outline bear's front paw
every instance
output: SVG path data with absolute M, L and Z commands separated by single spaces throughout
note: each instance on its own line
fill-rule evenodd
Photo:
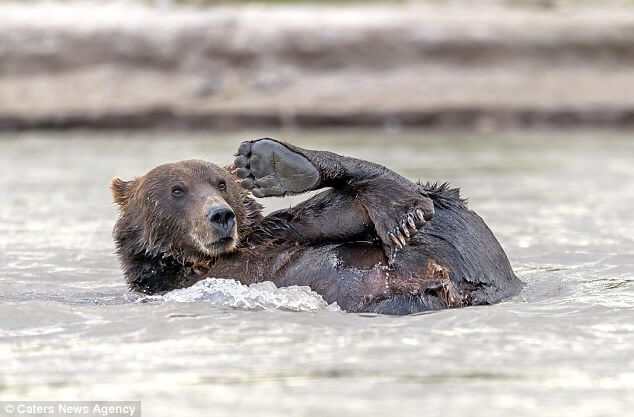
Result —
M 435 212 L 432 200 L 427 197 L 418 195 L 415 200 L 402 203 L 385 204 L 377 209 L 370 207 L 368 211 L 373 222 L 378 236 L 382 243 L 389 264 L 393 263 L 398 252 L 406 247 L 415 235 L 427 222 L 433 218 Z
M 251 190 L 255 197 L 280 196 L 300 193 L 311 190 L 319 182 L 320 176 L 319 172 L 311 162 L 303 156 L 293 151 L 284 145 L 271 139 L 266 138 L 253 141 L 243 142 L 239 147 L 234 163 L 236 175 L 242 179 L 241 184 L 244 188 Z

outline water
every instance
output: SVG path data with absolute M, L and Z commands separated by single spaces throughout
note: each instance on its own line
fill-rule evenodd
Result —
M 582 132 L 475 135 L 406 131 L 364 131 L 107 134 L 84 133 L 3 135 L 0 139 L 0 367 L 0 400 L 142 400 L 144 415 L 302 415 L 329 416 L 379 414 L 401 416 L 634 416 L 634 141 L 626 133 Z M 406 317 L 345 314 L 305 288 L 278 289 L 268 284 L 245 287 L 230 281 L 213 280 L 161 297 L 143 297 L 127 293 L 115 256 L 110 234 L 116 215 L 106 184 L 114 175 L 131 178 L 164 161 L 193 157 L 227 163 L 240 140 L 264 135 L 299 139 L 297 143 L 379 161 L 412 178 L 447 181 L 462 187 L 473 209 L 481 214 L 501 241 L 519 277 L 529 284 L 518 297 L 495 306 L 467 308 Z M 288 206 L 291 201 L 267 200 L 269 210 Z

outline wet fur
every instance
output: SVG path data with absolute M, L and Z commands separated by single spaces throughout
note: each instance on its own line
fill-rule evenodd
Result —
M 115 180 L 112 185 L 114 198 L 122 211 L 114 229 L 114 237 L 127 281 L 130 289 L 150 294 L 186 287 L 205 277 L 232 278 L 246 284 L 269 279 L 279 286 L 306 285 L 322 295 L 327 302 L 336 302 L 346 311 L 361 311 L 391 314 L 405 314 L 436 309 L 493 303 L 516 293 L 522 284 L 515 276 L 501 247 L 481 218 L 471 211 L 457 189 L 450 188 L 445 184 L 415 184 L 378 165 L 326 153 L 302 150 L 322 173 L 321 185 L 335 186 L 288 210 L 282 210 L 263 217 L 260 205 L 238 186 L 238 179 L 226 169 L 219 168 L 216 174 L 232 185 L 225 199 L 235 212 L 240 240 L 233 251 L 216 255 L 194 250 L 185 225 L 175 220 L 183 216 L 155 203 L 162 196 L 159 191 L 161 183 L 171 176 L 180 175 L 177 166 L 163 177 L 150 174 L 128 182 Z M 397 254 L 392 264 L 388 266 L 385 248 L 377 234 L 376 224 L 394 222 L 394 212 L 378 209 L 393 201 L 393 210 L 401 210 L 400 203 L 417 204 L 422 198 L 433 202 L 434 217 Z M 197 164 L 203 161 L 183 161 L 177 164 Z M 347 181 L 341 181 L 341 172 L 347 172 Z M 378 206 L 373 216 L 367 212 Z

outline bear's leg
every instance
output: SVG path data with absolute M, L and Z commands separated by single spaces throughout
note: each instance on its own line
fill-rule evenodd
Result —
M 396 256 L 410 241 L 431 217 L 425 214 L 433 213 L 433 203 L 431 199 L 422 196 L 387 179 L 378 178 L 358 182 L 343 188 L 326 190 L 291 208 L 273 213 L 261 221 L 259 226 L 266 230 L 275 229 L 277 239 L 299 242 L 347 242 L 357 240 L 366 240 L 379 239 L 390 264 L 394 261 Z M 281 224 L 285 227 L 275 227 Z
M 378 178 L 388 179 L 396 182 L 401 186 L 424 194 L 423 188 L 379 164 L 335 154 L 331 152 L 309 150 L 271 139 L 266 138 L 243 142 L 239 147 L 234 163 L 236 175 L 241 178 L 243 187 L 251 190 L 256 197 L 278 196 L 298 194 L 325 187 L 340 188 L 359 181 Z
M 308 150 L 269 139 L 260 140 L 244 142 L 239 147 L 235 161 L 236 175 L 243 179 L 241 184 L 257 197 L 297 194 L 327 186 L 333 187 L 336 193 L 342 194 L 343 198 L 334 198 L 339 204 L 319 204 L 319 209 L 312 213 L 309 228 L 303 227 L 308 216 L 298 216 L 298 228 L 304 229 L 298 236 L 317 238 L 307 231 L 313 230 L 324 239 L 336 237 L 337 242 L 356 235 L 364 224 L 373 225 L 389 259 L 393 261 L 397 251 L 406 246 L 409 240 L 434 214 L 433 202 L 419 185 L 415 184 L 383 166 L 366 161 L 345 157 L 329 152 Z M 356 217 L 357 221 L 352 224 L 346 221 L 346 227 L 332 227 L 333 219 Z M 351 201 L 350 208 L 343 210 L 341 200 Z M 301 205 L 305 207 L 316 203 L 310 200 Z

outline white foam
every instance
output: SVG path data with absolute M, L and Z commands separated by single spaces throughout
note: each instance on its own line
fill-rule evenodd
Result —
M 271 310 L 275 309 L 289 311 L 341 311 L 336 303 L 329 304 L 318 294 L 305 286 L 277 287 L 273 282 L 261 282 L 248 285 L 244 285 L 233 279 L 225 279 L 209 278 L 198 282 L 189 288 L 174 290 L 158 297 L 166 301 L 187 302 L 204 301 L 220 307 L 225 307 L 248 310 Z

